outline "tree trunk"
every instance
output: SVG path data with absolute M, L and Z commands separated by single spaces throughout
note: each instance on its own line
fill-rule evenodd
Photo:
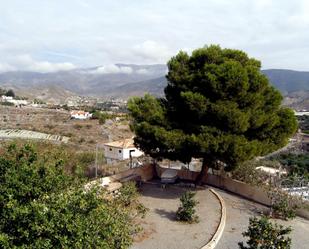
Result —
M 198 185 L 202 185 L 203 181 L 203 180 L 207 181 L 208 171 L 209 167 L 207 166 L 209 165 L 206 159 L 204 157 L 202 164 L 202 168 L 200 172 L 195 181 L 195 184 Z

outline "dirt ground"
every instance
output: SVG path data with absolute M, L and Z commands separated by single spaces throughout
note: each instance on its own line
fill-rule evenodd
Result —
M 208 242 L 216 230 L 218 224 L 220 219 L 221 211 L 220 203 L 212 193 L 207 189 L 198 189 L 195 198 L 199 203 L 197 206 L 197 214 L 201 220 L 196 224 L 187 224 L 179 222 L 175 220 L 175 213 L 180 204 L 179 199 L 182 193 L 189 189 L 183 187 L 169 186 L 163 189 L 159 184 L 144 184 L 142 188 L 142 195 L 140 199 L 143 204 L 149 209 L 145 219 L 140 222 L 144 230 L 136 239 L 131 249 L 175 249 L 186 249 L 199 248 Z
M 70 112 L 63 110 L 59 110 L 42 108 L 24 107 L 20 108 L 4 106 L 0 106 L 0 129 L 22 129 L 41 132 L 56 135 L 66 136 L 70 138 L 69 143 L 74 146 L 79 150 L 84 151 L 94 150 L 97 143 L 101 144 L 105 142 L 131 137 L 132 133 L 129 128 L 128 121 L 124 120 L 117 121 L 113 120 L 109 120 L 103 125 L 99 124 L 98 120 L 76 120 L 70 119 Z

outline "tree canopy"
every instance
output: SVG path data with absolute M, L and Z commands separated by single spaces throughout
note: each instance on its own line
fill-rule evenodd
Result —
M 27 144 L 23 146 L 12 144 L 5 150 L 0 151 L 0 248 L 128 248 L 132 242 L 131 236 L 135 232 L 137 227 L 133 222 L 133 218 L 141 207 L 136 207 L 132 205 L 136 198 L 136 191 L 135 186 L 126 186 L 121 189 L 119 197 L 104 199 L 105 193 L 102 189 L 95 188 L 86 191 L 81 180 L 64 171 L 64 162 L 68 159 L 61 157 L 59 153 L 54 157 L 54 153 L 50 151 L 43 154 L 38 153 L 34 146 Z
M 243 51 L 230 49 L 223 49 L 215 45 L 194 50 L 191 55 L 181 51 L 168 62 L 167 84 L 164 98 L 156 98 L 147 94 L 143 98 L 135 97 L 129 101 L 128 106 L 132 119 L 131 129 L 136 133 L 135 144 L 145 152 L 156 159 L 167 158 L 173 160 L 179 160 L 186 163 L 191 161 L 192 157 L 204 159 L 204 165 L 215 167 L 218 162 L 224 163 L 227 170 L 232 169 L 239 163 L 273 151 L 285 145 L 292 134 L 296 131 L 297 123 L 292 110 L 281 106 L 282 97 L 278 90 L 271 86 L 268 80 L 261 72 L 261 64 L 258 60 L 251 58 Z
M 6 94 L 6 96 L 15 97 L 15 94 L 13 90 L 11 89 L 10 89 L 6 92 L 5 96 Z

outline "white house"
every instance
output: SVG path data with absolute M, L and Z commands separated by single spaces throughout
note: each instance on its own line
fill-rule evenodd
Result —
M 69 114 L 71 114 L 71 118 L 75 119 L 79 119 L 82 120 L 87 119 L 93 117 L 91 116 L 93 115 L 88 112 L 74 110 Z
M 129 139 L 125 139 L 117 141 L 106 143 L 104 145 L 105 158 L 106 158 L 108 164 L 112 164 L 113 163 L 121 160 L 125 160 L 130 158 L 130 154 L 133 157 L 138 157 L 144 154 L 143 153 L 143 152 L 139 150 L 134 146 L 133 139 L 131 138 Z
M 7 96 L 3 95 L 2 97 L 1 95 L 1 101 L 4 102 L 9 102 L 17 106 L 22 105 L 28 105 L 28 104 L 27 100 L 17 100 L 15 99 L 11 96 Z
M 8 96 L 2 95 L 1 98 L 2 101 L 6 101 L 13 100 L 13 97 L 12 96 Z

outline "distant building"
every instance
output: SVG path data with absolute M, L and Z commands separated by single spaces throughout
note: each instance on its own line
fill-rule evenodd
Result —
M 129 159 L 131 157 L 138 157 L 144 154 L 143 153 L 143 152 L 139 150 L 134 146 L 133 139 L 131 138 L 129 139 L 125 139 L 117 141 L 106 143 L 104 145 L 105 158 L 106 158 L 108 164 L 111 164 L 118 161 Z
M 9 100 L 13 100 L 13 97 L 12 96 L 8 96 L 2 95 L 1 98 L 2 101 L 4 101 L 8 102 Z
M 12 97 L 13 96 L 8 96 L 2 95 L 1 98 L 1 102 L 8 102 L 14 104 L 16 106 L 28 105 L 28 102 L 25 100 L 17 100 Z
M 279 168 L 279 169 L 263 166 L 260 166 L 255 168 L 257 169 L 255 170 L 259 170 L 269 175 L 270 176 L 274 176 L 272 177 L 276 176 L 287 175 L 287 171 L 284 169 Z
M 69 114 L 71 114 L 71 118 L 73 119 L 77 119 L 82 120 L 88 119 L 92 117 L 92 113 L 91 115 L 89 112 L 74 110 Z

